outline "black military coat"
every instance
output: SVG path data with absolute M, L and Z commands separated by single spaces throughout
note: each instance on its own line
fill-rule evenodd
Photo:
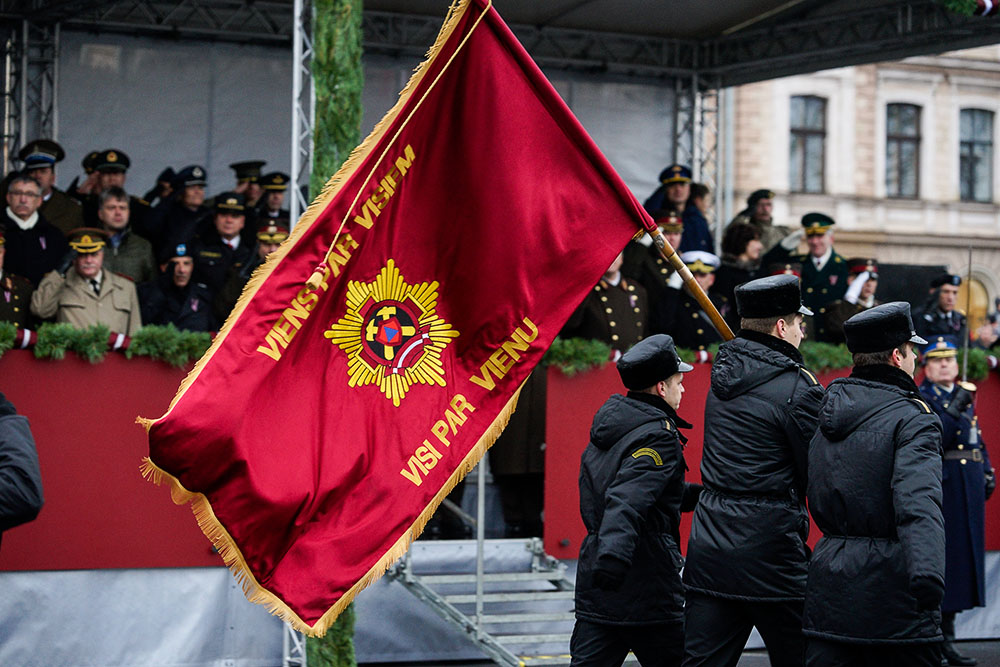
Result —
M 701 306 L 688 290 L 682 287 L 681 289 L 670 289 L 666 291 L 663 298 L 651 309 L 651 333 L 665 333 L 673 336 L 676 346 L 695 350 L 705 350 L 712 344 L 722 342 L 722 338 Z M 718 297 L 710 294 L 710 299 L 718 311 L 722 304 Z
M 968 334 L 967 321 L 966 316 L 958 310 L 953 310 L 948 313 L 942 312 L 936 305 L 917 313 L 914 317 L 914 326 L 919 335 L 929 340 L 938 336 L 954 336 L 960 346 Z
M 254 247 L 243 240 L 235 250 L 225 243 L 214 229 L 204 232 L 192 245 L 192 254 L 195 266 L 194 280 L 204 284 L 213 295 L 219 291 L 225 282 L 230 269 L 238 270 L 247 263 L 252 261 L 256 254 Z
M 12 275 L 6 271 L 0 270 L 0 321 L 13 323 L 20 328 L 29 328 L 31 316 L 30 309 L 31 295 L 34 289 L 30 282 L 26 279 L 16 275 Z
M 614 349 L 624 352 L 648 334 L 648 309 L 646 291 L 639 285 L 623 277 L 618 285 L 612 285 L 604 278 L 596 285 L 569 319 L 560 333 L 563 338 L 576 337 L 603 341 Z
M 654 306 L 661 300 L 668 287 L 669 280 L 674 271 L 673 267 L 660 254 L 655 245 L 648 246 L 636 241 L 630 241 L 624 250 L 623 254 L 622 275 L 641 285 L 646 291 L 649 305 Z
M 219 328 L 213 312 L 211 295 L 205 286 L 191 281 L 184 289 L 174 285 L 169 274 L 163 274 L 158 280 L 140 285 L 140 296 L 142 320 L 145 324 L 165 325 L 171 323 L 181 330 L 198 331 L 214 331 Z
M 40 213 L 36 224 L 28 230 L 23 230 L 8 215 L 3 215 L 0 224 L 4 225 L 6 250 L 4 262 L 4 269 L 28 279 L 36 288 L 46 273 L 59 267 L 69 250 L 68 242 L 62 233 L 45 219 Z
M 13 406 L 0 392 L 0 459 L 3 463 L 4 483 L 0 485 L 0 537 L 3 531 L 32 520 L 37 516 L 43 505 L 42 483 L 35 444 L 26 418 L 16 414 Z
M 767 601 L 801 600 L 804 596 L 809 552 L 806 542 L 809 525 L 805 502 L 807 448 L 816 426 L 823 388 L 805 367 L 796 347 L 771 335 L 741 330 L 736 338 L 722 345 L 712 370 L 711 390 L 706 400 L 704 446 L 700 473 L 705 489 L 694 515 L 684 576 L 685 588 L 705 595 L 738 600 Z
M 679 549 L 679 515 L 697 502 L 697 485 L 686 485 L 682 446 L 686 439 L 678 433 L 677 427 L 690 428 L 664 401 L 652 395 L 630 392 L 628 396 L 614 395 L 596 412 L 590 434 L 590 441 L 582 456 L 579 484 L 581 514 L 588 532 L 582 544 L 578 565 L 575 597 L 576 617 L 597 623 L 628 625 L 682 622 L 684 600 L 679 572 L 684 562 Z M 599 590 L 594 583 L 594 570 L 609 564 L 624 564 L 628 569 L 622 586 L 616 591 Z
M 720 313 L 733 331 L 737 331 L 740 327 L 740 319 L 735 298 L 735 288 L 740 285 L 751 280 L 761 277 L 759 262 L 751 264 L 729 256 L 723 256 L 721 266 L 716 270 L 714 282 L 709 292 Z
M 939 419 L 922 399 L 908 373 L 887 365 L 856 367 L 850 377 L 832 381 L 821 409 L 819 429 L 810 444 L 808 501 L 813 516 L 823 533 L 810 563 L 802 632 L 808 636 L 849 643 L 876 644 L 940 642 L 940 603 L 944 589 L 945 535 L 941 504 L 941 427 Z

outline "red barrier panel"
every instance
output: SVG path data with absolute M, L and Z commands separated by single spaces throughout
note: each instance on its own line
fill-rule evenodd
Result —
M 134 423 L 136 416 L 159 417 L 166 409 L 186 371 L 146 359 L 127 360 L 119 353 L 110 352 L 104 362 L 90 364 L 69 353 L 63 361 L 38 361 L 29 351 L 13 350 L 0 357 L 0 389 L 30 422 L 40 458 L 45 504 L 37 520 L 5 532 L 0 547 L 0 570 L 29 570 L 203 566 L 222 565 L 222 561 L 198 527 L 189 507 L 173 505 L 166 487 L 157 487 L 142 479 L 139 470 L 142 457 L 149 453 L 144 430 Z
M 144 431 L 134 422 L 136 416 L 158 417 L 166 409 L 186 371 L 145 359 L 126 360 L 120 353 L 110 353 L 103 362 L 92 365 L 69 353 L 64 361 L 37 361 L 29 351 L 13 350 L 0 357 L 0 389 L 29 420 L 39 452 L 46 504 L 37 520 L 5 532 L 0 550 L 0 570 L 33 570 L 209 566 L 223 564 L 197 526 L 188 506 L 174 506 L 165 487 L 156 487 L 140 478 L 139 466 L 148 449 Z M 576 558 L 584 532 L 579 516 L 578 479 L 580 455 L 587 442 L 593 415 L 611 393 L 624 392 L 612 363 L 601 369 L 568 378 L 555 368 L 548 371 L 548 384 L 545 507 L 545 544 L 547 552 L 560 558 Z M 708 391 L 710 365 L 699 364 L 685 376 L 685 393 L 678 413 L 693 423 L 685 453 L 689 481 L 700 481 L 704 401 Z M 977 404 L 984 435 L 994 461 L 1000 463 L 1000 376 L 994 373 L 981 384 Z M 996 499 L 987 505 L 987 548 L 1000 550 L 1000 512 L 992 510 Z M 687 513 L 682 524 L 682 547 L 686 547 L 691 516 Z M 814 543 L 820 535 L 814 526 L 810 541 Z M 820 377 L 827 385 L 837 374 Z
M 612 393 L 625 393 L 613 363 L 602 368 L 569 378 L 553 367 L 548 370 L 545 500 L 545 547 L 547 552 L 559 558 L 577 559 L 585 530 L 580 518 L 578 484 L 580 457 L 589 439 L 589 430 L 594 413 Z M 699 483 L 704 421 L 704 406 L 709 387 L 710 364 L 695 364 L 695 370 L 686 374 L 684 380 L 685 391 L 678 413 L 695 427 L 684 432 L 689 439 L 683 455 L 689 470 L 685 479 Z M 994 372 L 978 386 L 977 409 L 986 443 L 995 466 L 1000 464 L 1000 377 Z M 986 546 L 991 550 L 1000 549 L 1000 511 L 994 511 L 993 500 L 987 504 Z M 683 514 L 681 529 L 681 548 L 686 552 L 692 514 Z M 834 379 L 848 374 L 848 370 L 822 375 L 819 380 L 825 386 Z M 820 535 L 819 529 L 812 523 L 809 542 L 814 546 Z

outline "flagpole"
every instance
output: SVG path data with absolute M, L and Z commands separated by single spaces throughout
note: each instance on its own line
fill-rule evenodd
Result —
M 676 270 L 691 293 L 708 316 L 712 324 L 725 341 L 731 340 L 735 337 L 732 331 L 686 265 L 677 254 L 675 250 L 666 240 L 663 234 L 654 223 L 644 227 L 646 231 L 652 238 L 662 257 L 668 261 Z

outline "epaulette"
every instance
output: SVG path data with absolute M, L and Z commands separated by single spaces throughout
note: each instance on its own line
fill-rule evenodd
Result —
M 806 375 L 814 386 L 820 384 L 814 374 L 813 374 L 803 366 L 798 366 L 799 370 Z
M 835 255 L 834 258 L 835 263 L 841 263 L 843 262 L 842 258 L 838 255 Z
M 133 197 L 134 200 L 143 205 L 148 206 L 150 205 L 149 202 L 139 197 Z
M 914 397 L 909 398 L 922 408 L 925 413 L 932 413 L 931 409 L 924 400 Z

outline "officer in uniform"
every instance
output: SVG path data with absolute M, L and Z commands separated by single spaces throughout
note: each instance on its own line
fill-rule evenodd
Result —
M 669 333 L 679 347 L 699 351 L 707 351 L 708 346 L 723 340 L 698 302 L 681 282 L 680 277 L 676 276 L 677 287 L 668 290 L 665 297 L 651 309 L 651 330 L 655 333 Z M 716 255 L 702 251 L 689 251 L 681 254 L 681 259 L 692 273 L 696 281 L 703 291 L 708 293 L 714 282 L 714 273 L 721 262 Z M 710 297 L 718 310 L 721 305 L 715 297 Z
M 820 411 L 819 427 L 808 448 L 809 510 L 823 534 L 810 561 L 803 626 L 807 641 L 806 665 L 810 667 L 850 665 L 940 667 L 941 655 L 940 606 L 944 592 L 945 531 L 941 505 L 941 422 L 920 395 L 912 376 L 916 360 L 913 346 L 927 343 L 913 329 L 908 302 L 890 302 L 855 315 L 845 323 L 846 343 L 855 360 L 850 377 L 835 379 L 829 386 Z
M 835 343 L 845 343 L 843 330 L 844 322 L 852 316 L 878 305 L 875 295 L 878 283 L 878 266 L 875 259 L 867 258 L 853 258 L 848 261 L 848 288 L 843 298 L 832 302 L 827 308 L 825 318 L 824 342 Z
M 288 228 L 278 223 L 271 223 L 257 231 L 255 251 L 251 260 L 243 265 L 230 269 L 225 282 L 215 298 L 214 303 L 214 312 L 219 323 L 225 322 L 242 293 L 244 287 L 254 272 L 264 261 L 269 254 L 276 250 L 289 234 Z
M 149 231 L 152 235 L 154 248 L 160 260 L 165 260 L 179 243 L 188 243 L 196 236 L 209 227 L 213 211 L 204 205 L 207 174 L 202 166 L 190 165 L 178 171 L 173 182 L 173 193 L 171 197 L 155 209 L 150 217 Z
M 211 295 L 205 285 L 197 283 L 192 279 L 194 268 L 193 260 L 189 254 L 187 244 L 182 243 L 176 246 L 164 272 L 154 281 L 140 286 L 143 321 L 147 324 L 167 325 L 172 324 L 179 329 L 193 331 L 214 331 L 218 329 L 218 324 L 213 315 Z
M 811 312 L 802 305 L 799 283 L 795 276 L 781 275 L 758 279 L 736 287 L 735 294 L 742 324 L 736 338 L 721 345 L 711 373 L 711 389 L 705 404 L 705 431 L 701 475 L 705 490 L 694 515 L 683 578 L 687 595 L 685 611 L 685 667 L 736 665 L 754 625 L 759 629 L 774 667 L 801 666 L 804 652 L 801 623 L 808 557 L 806 542 L 809 523 L 805 502 L 807 445 L 814 432 L 824 389 L 804 366 L 798 347 L 802 339 L 801 322 Z
M 168 166 L 161 171 L 156 178 L 156 182 L 153 188 L 148 191 L 144 194 L 143 199 L 148 202 L 151 209 L 156 209 L 154 208 L 169 198 L 173 191 L 173 182 L 176 176 L 176 173 L 173 168 Z
M 773 224 L 773 201 L 776 195 L 773 191 L 766 189 L 758 189 L 749 195 L 747 199 L 747 207 L 734 217 L 727 228 L 735 223 L 740 222 L 753 225 L 760 233 L 759 238 L 766 253 L 794 230 L 784 226 L 777 226 Z
M 21 328 L 28 328 L 30 317 L 30 299 L 34 288 L 27 279 L 10 273 L 4 270 L 5 243 L 3 226 L 0 224 L 0 297 L 0 322 L 10 322 Z
M 103 191 L 111 187 L 118 187 L 124 189 L 127 175 L 127 171 L 130 166 L 130 159 L 124 152 L 114 149 L 109 149 L 99 153 L 94 162 L 94 168 L 98 175 L 96 188 L 92 191 L 84 205 L 84 220 L 87 225 L 93 227 L 99 227 L 100 223 L 97 213 L 99 204 L 98 195 Z M 129 219 L 132 229 L 152 242 L 147 229 L 147 217 L 150 211 L 149 204 L 145 200 L 130 195 L 129 200 L 130 213 Z
M 803 303 L 816 314 L 812 321 L 813 340 L 826 340 L 826 311 L 829 304 L 843 297 L 847 288 L 847 261 L 833 249 L 833 228 L 835 221 L 824 213 L 806 213 L 801 219 L 802 229 L 790 234 L 764 255 L 763 264 L 794 262 L 802 264 L 801 282 L 803 293 Z M 804 255 L 794 253 L 804 233 L 809 251 Z
M 643 234 L 639 239 L 630 241 L 624 250 L 621 271 L 627 278 L 643 287 L 646 291 L 650 305 L 654 305 L 662 299 L 668 288 L 674 269 L 668 261 L 664 259 L 648 234 Z M 679 246 L 683 228 L 681 217 L 672 211 L 659 211 L 653 217 L 667 243 L 676 250 Z
M 83 206 L 90 194 L 98 189 L 98 174 L 95 169 L 96 161 L 101 152 L 97 151 L 91 151 L 81 160 L 81 165 L 84 170 L 85 177 L 82 183 L 79 182 L 79 176 L 74 177 L 66 191 L 68 195 L 75 199 Z
M 952 642 L 955 638 L 954 622 L 957 612 L 986 605 L 984 565 L 985 543 L 985 502 L 995 489 L 995 476 L 978 424 L 974 406 L 975 385 L 958 381 L 957 345 L 953 337 L 939 336 L 931 340 L 924 352 L 925 377 L 920 386 L 921 394 L 941 420 L 942 427 L 943 463 L 942 486 L 946 544 L 945 573 L 945 590 L 942 609 L 943 654 L 950 665 L 976 665 L 976 659 L 959 654 Z
M 253 259 L 255 254 L 254 249 L 242 236 L 246 218 L 243 195 L 232 192 L 223 192 L 215 198 L 215 208 L 214 223 L 211 229 L 207 229 L 200 233 L 193 245 L 194 275 L 195 281 L 206 285 L 212 294 L 216 294 L 223 285 L 230 269 L 238 270 Z
M 269 220 L 281 220 L 288 225 L 290 214 L 288 209 L 283 207 L 290 179 L 289 175 L 281 172 L 272 172 L 260 177 L 260 186 L 264 192 L 261 199 L 253 210 L 253 226 L 258 227 L 264 224 Z
M 80 203 L 55 187 L 55 164 L 63 160 L 66 154 L 58 143 L 45 139 L 39 139 L 29 143 L 19 151 L 18 156 L 24 165 L 24 171 L 42 187 L 42 202 L 39 212 L 65 235 L 74 229 L 83 225 L 83 215 Z
M 601 279 L 565 324 L 560 334 L 562 338 L 583 338 L 603 341 L 620 354 L 644 338 L 648 328 L 648 309 L 646 292 L 643 287 L 624 277 L 621 272 L 623 258 L 620 252 Z
M 714 242 L 706 219 L 695 203 L 690 200 L 692 173 L 688 167 L 676 163 L 665 168 L 660 175 L 661 186 L 645 201 L 644 208 L 656 218 L 659 211 L 675 212 L 681 216 L 684 226 L 680 243 L 673 247 L 679 252 L 693 250 L 714 251 Z
M 682 453 L 686 439 L 677 429 L 691 426 L 676 414 L 683 394 L 682 378 L 693 367 L 681 361 L 670 336 L 660 334 L 641 341 L 623 355 L 616 365 L 628 395 L 615 394 L 608 399 L 594 417 L 590 441 L 582 456 L 579 481 L 581 516 L 588 531 L 580 550 L 575 591 L 576 624 L 571 639 L 572 666 L 620 666 L 631 649 L 643 666 L 680 666 L 684 633 L 683 618 L 684 596 L 679 573 L 683 564 L 679 543 L 680 512 L 693 509 L 701 489 L 684 481 L 686 467 Z
M 918 332 L 925 338 L 930 338 L 942 335 L 947 336 L 952 336 L 958 341 L 963 341 L 968 334 L 968 328 L 965 314 L 957 308 L 958 292 L 962 282 L 961 276 L 952 274 L 943 274 L 930 282 L 931 296 L 928 302 L 915 318 Z
M 79 228 L 70 235 L 69 246 L 76 254 L 65 274 L 55 271 L 48 273 L 32 296 L 31 312 L 42 319 L 54 318 L 58 322 L 69 323 L 78 329 L 104 323 L 113 332 L 132 336 L 142 326 L 140 310 L 136 289 L 131 280 L 103 269 L 103 262 L 106 234 L 101 229 Z
M 253 160 L 233 163 L 228 166 L 235 172 L 236 185 L 233 191 L 244 195 L 246 210 L 253 210 L 258 204 L 263 192 L 260 182 L 261 176 L 261 169 L 267 162 L 259 160 Z

